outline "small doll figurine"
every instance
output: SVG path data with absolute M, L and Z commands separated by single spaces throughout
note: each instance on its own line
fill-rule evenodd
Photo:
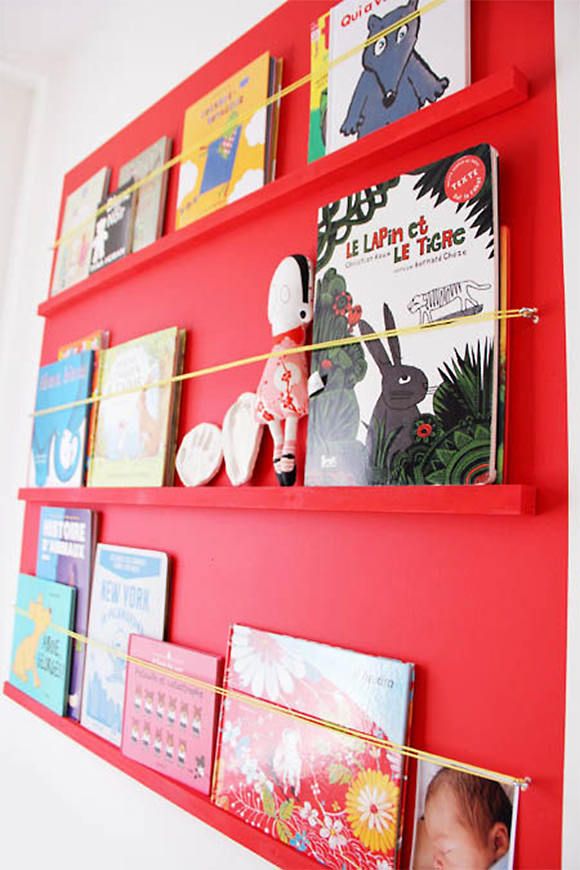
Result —
M 298 420 L 308 413 L 307 362 L 305 353 L 297 353 L 286 356 L 273 357 L 267 361 L 257 391 L 256 412 L 257 420 L 268 425 L 274 443 L 273 462 L 276 475 L 281 486 L 292 486 L 296 479 L 296 445 Z M 311 321 L 313 316 L 313 277 L 312 264 L 306 256 L 297 254 L 284 258 L 275 270 L 269 289 L 268 316 L 274 340 L 273 351 L 280 351 L 298 347 L 304 344 L 306 327 Z

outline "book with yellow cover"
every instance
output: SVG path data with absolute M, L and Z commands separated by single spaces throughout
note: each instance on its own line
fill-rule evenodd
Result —
M 171 484 L 173 475 L 173 440 L 175 436 L 179 391 L 174 382 L 146 388 L 148 384 L 158 384 L 180 373 L 183 359 L 184 332 L 175 327 L 155 332 L 101 351 L 98 392 L 103 398 L 99 403 L 87 485 L 98 486 L 159 486 Z M 110 398 L 106 396 L 122 393 Z
M 176 215 L 176 229 L 182 228 L 197 219 L 263 186 L 270 175 L 268 139 L 275 110 L 264 104 L 274 91 L 276 80 L 276 60 L 265 53 L 188 108 L 185 112 L 182 146 L 183 159 L 180 170 Z

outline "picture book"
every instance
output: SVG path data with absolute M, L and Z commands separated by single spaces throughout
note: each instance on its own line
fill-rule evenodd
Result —
M 94 350 L 93 363 L 92 388 L 91 392 L 93 396 L 96 394 L 99 380 L 100 351 L 109 346 L 110 333 L 106 330 L 97 330 L 92 333 L 60 347 L 57 353 L 58 361 L 74 354 L 89 350 Z M 91 403 L 89 414 L 89 427 L 85 454 L 87 472 L 89 465 L 89 460 L 93 453 L 96 419 L 98 403 Z
M 175 423 L 173 418 L 177 416 L 180 391 L 174 383 L 142 389 L 138 389 L 168 379 L 180 373 L 182 368 L 185 332 L 174 327 L 140 337 L 105 350 L 101 353 L 99 371 L 99 393 L 104 397 L 99 403 L 96 419 L 94 444 L 89 466 L 88 483 L 93 486 L 155 486 L 170 485 L 173 480 Z M 105 397 L 127 390 L 133 390 L 125 395 L 109 398 Z
M 121 750 L 127 756 L 191 787 L 208 795 L 210 790 L 219 697 L 216 693 L 183 681 L 182 677 L 191 677 L 213 685 L 221 685 L 223 662 L 221 657 L 132 634 L 129 643 L 129 655 L 144 663 L 128 662 Z
M 372 3 L 361 4 L 358 0 L 344 0 L 330 10 L 330 24 L 326 152 L 330 153 L 465 87 L 470 80 L 469 0 L 445 0 L 422 13 L 417 0 L 376 0 Z M 379 38 L 367 45 L 375 37 Z
M 150 244 L 161 235 L 163 224 L 167 186 L 167 172 L 163 172 L 144 184 L 136 190 L 136 208 L 133 232 L 132 251 L 136 252 Z M 171 139 L 164 136 L 121 167 L 119 173 L 119 184 L 122 186 L 131 180 L 139 181 L 166 163 L 170 156 L 171 146 Z
M 95 330 L 94 332 L 59 347 L 57 354 L 57 360 L 64 359 L 74 354 L 89 350 L 99 351 L 108 347 L 110 334 L 105 330 Z
M 74 631 L 84 637 L 87 633 L 92 567 L 96 534 L 96 516 L 92 511 L 73 508 L 41 507 L 39 529 L 36 572 L 37 576 L 73 587 L 77 590 Z M 86 647 L 81 641 L 73 641 L 71 671 L 66 714 L 79 721 Z
M 183 159 L 180 166 L 176 219 L 176 229 L 183 227 L 200 217 L 240 198 L 264 185 L 268 179 L 268 148 L 267 137 L 273 121 L 273 108 L 265 105 L 274 88 L 276 60 L 264 53 L 187 109 L 184 120 L 182 147 Z
M 467 868 L 487 868 L 495 870 L 512 870 L 514 863 L 515 842 L 519 789 L 514 786 L 419 760 L 418 764 L 413 843 L 411 870 L 434 870 L 449 866 Z
M 34 417 L 29 485 L 39 487 L 79 487 L 84 481 L 86 447 L 90 404 L 74 406 Z M 90 398 L 92 389 L 93 351 L 86 351 L 40 368 L 36 394 L 35 411 L 40 411 Z
M 76 591 L 74 587 L 24 574 L 19 574 L 10 673 L 10 682 L 18 689 L 59 715 L 65 715 L 69 685 L 71 638 L 58 628 L 68 631 L 73 628 Z
M 401 755 L 361 739 L 305 722 L 282 712 L 289 709 L 400 744 L 407 742 L 414 665 L 242 626 L 231 627 L 225 687 L 277 704 L 283 711 L 250 705 L 237 697 L 228 697 L 222 705 L 213 793 L 216 804 L 323 865 L 341 870 L 345 867 L 369 868 L 395 867 L 399 848 L 401 797 L 406 768 Z
M 60 236 L 63 240 L 57 249 L 55 266 L 53 276 L 51 294 L 54 295 L 89 276 L 89 261 L 95 226 L 96 212 L 107 191 L 110 172 L 108 168 L 103 168 L 67 197 L 63 218 L 60 230 Z
M 324 156 L 326 152 L 326 129 L 328 94 L 329 13 L 325 13 L 311 24 L 311 67 L 308 160 L 310 162 Z
M 164 634 L 168 585 L 168 558 L 166 553 L 98 543 L 96 550 L 90 608 L 87 650 L 81 711 L 81 725 L 120 747 L 121 742 L 122 716 L 125 689 L 126 659 L 130 634 L 136 633 L 160 640 Z
M 499 258 L 499 230 L 497 208 L 497 153 L 484 143 L 348 196 L 320 209 L 313 331 L 314 343 L 390 330 L 389 337 L 313 352 L 305 480 L 307 485 L 476 484 L 493 482 L 497 476 L 498 354 L 499 322 L 495 315 L 500 303 Z
M 89 266 L 89 272 L 93 273 L 127 255 L 131 250 L 134 217 L 135 213 L 136 192 L 128 190 L 132 187 L 133 178 L 120 187 L 107 199 L 102 201 L 102 205 L 106 205 L 105 211 L 97 216 L 91 247 Z

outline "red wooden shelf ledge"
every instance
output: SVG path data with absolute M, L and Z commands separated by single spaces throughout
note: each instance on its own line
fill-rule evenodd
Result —
M 528 83 L 524 75 L 513 66 L 495 73 L 444 99 L 340 150 L 276 180 L 257 191 L 205 217 L 178 231 L 171 232 L 139 252 L 127 256 L 39 305 L 38 314 L 47 317 L 92 293 L 120 282 L 123 278 L 145 269 L 158 258 L 164 257 L 202 240 L 215 231 L 246 220 L 253 213 L 261 210 L 277 200 L 288 201 L 303 194 L 305 190 L 326 181 L 336 180 L 342 175 L 348 178 L 353 166 L 377 156 L 392 159 L 418 146 L 442 137 L 513 107 L 527 99 Z
M 259 855 L 280 867 L 291 867 L 297 870 L 311 870 L 319 864 L 247 824 L 237 817 L 219 808 L 206 797 L 182 784 L 173 780 L 126 757 L 114 746 L 70 719 L 59 716 L 18 690 L 6 681 L 3 686 L 3 691 L 6 696 L 112 765 L 150 789 L 205 823 Z
M 112 504 L 163 507 L 212 508 L 346 512 L 366 512 L 400 514 L 519 515 L 535 513 L 536 488 L 524 485 L 491 485 L 487 486 L 409 486 L 377 487 L 294 487 L 290 488 L 247 486 L 238 488 L 227 486 L 138 488 L 106 488 L 94 487 L 72 488 L 28 488 L 19 490 L 19 498 L 25 501 L 43 504 L 91 506 Z

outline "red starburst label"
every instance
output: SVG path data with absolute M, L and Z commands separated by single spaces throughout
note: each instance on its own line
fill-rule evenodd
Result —
M 486 176 L 486 168 L 482 160 L 477 155 L 466 155 L 457 159 L 452 165 L 446 174 L 444 187 L 447 197 L 454 202 L 463 203 L 473 199 L 481 190 L 484 184 Z

